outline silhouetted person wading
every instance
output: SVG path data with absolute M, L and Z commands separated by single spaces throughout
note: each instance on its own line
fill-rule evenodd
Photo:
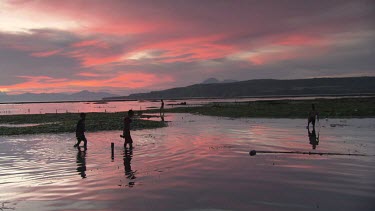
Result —
M 130 133 L 130 125 L 132 121 L 132 119 L 131 119 L 134 115 L 134 114 L 133 110 L 129 110 L 128 113 L 128 115 L 124 118 L 124 122 L 123 135 L 121 137 L 125 139 L 124 146 L 126 149 L 126 145 L 129 144 L 129 148 L 132 149 L 132 145 L 133 141 L 131 136 Z
M 311 122 L 313 126 L 313 128 L 315 128 L 315 124 L 316 118 L 319 122 L 319 115 L 318 111 L 315 110 L 315 106 L 316 105 L 312 104 L 312 110 L 309 112 L 308 117 L 308 124 L 306 128 L 308 129 Z
M 86 115 L 85 113 L 81 113 L 80 116 L 81 119 L 78 122 L 76 128 L 76 133 L 77 143 L 73 146 L 78 148 L 82 140 L 84 143 L 84 147 L 86 150 L 87 146 L 87 140 L 84 133 L 85 131 L 85 121 Z

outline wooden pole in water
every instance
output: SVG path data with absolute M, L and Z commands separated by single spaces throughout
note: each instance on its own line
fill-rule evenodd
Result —
M 370 155 L 363 154 L 347 153 L 332 153 L 328 152 L 326 153 L 314 152 L 310 152 L 292 151 L 260 151 L 252 150 L 249 152 L 250 156 L 254 156 L 258 153 L 269 153 L 286 154 L 300 154 L 317 155 L 339 155 L 356 156 L 372 156 Z
M 111 157 L 113 161 L 114 158 L 114 144 L 112 141 L 111 146 Z

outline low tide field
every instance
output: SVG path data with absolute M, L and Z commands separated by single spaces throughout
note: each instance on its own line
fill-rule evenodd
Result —
M 0 210 L 36 210 L 40 211 L 61 210 L 237 210 L 322 210 L 373 211 L 374 205 L 375 141 L 375 125 L 374 98 L 352 98 L 348 99 L 287 100 L 227 103 L 214 103 L 200 107 L 187 106 L 165 110 L 165 124 L 159 117 L 159 110 L 155 109 L 153 114 L 141 115 L 137 111 L 134 119 L 132 135 L 135 147 L 131 150 L 123 147 L 124 140 L 120 138 L 125 112 L 113 113 L 87 113 L 86 120 L 88 147 L 72 147 L 76 142 L 74 130 L 79 117 L 77 113 L 0 116 Z M 322 117 L 313 133 L 306 129 L 306 116 L 313 102 Z M 261 153 L 266 152 L 305 152 L 300 154 L 272 153 Z M 257 150 L 256 156 L 248 155 L 251 150 Z M 363 156 L 351 156 L 359 153 Z
M 306 118 L 308 113 L 311 109 L 311 104 L 315 104 L 321 118 L 356 118 L 375 117 L 375 97 L 367 97 L 365 98 L 352 98 L 330 99 L 298 100 L 278 100 L 256 101 L 248 102 L 226 103 L 228 102 L 223 103 L 217 102 L 198 107 L 180 107 L 168 109 L 164 112 L 185 113 L 189 113 L 213 116 L 234 117 L 234 118 L 241 117 L 273 118 Z M 152 112 L 159 112 L 157 109 Z
M 243 117 L 250 118 L 305 118 L 311 108 L 311 104 L 315 104 L 316 108 L 319 112 L 321 118 L 370 118 L 375 117 L 375 97 L 367 97 L 365 98 L 318 99 L 310 100 L 271 100 L 243 102 L 217 102 L 199 106 L 188 106 L 165 109 L 165 113 L 188 113 L 212 116 L 217 116 L 237 118 Z M 55 114 L 9 115 L 0 116 L 0 135 L 14 135 L 27 134 L 50 133 L 75 132 L 75 126 L 79 118 L 78 113 L 59 113 Z M 122 120 L 126 113 L 122 112 L 109 113 L 105 112 L 88 113 L 86 121 L 87 132 L 115 130 L 122 130 L 123 124 Z M 167 126 L 163 121 L 153 121 L 139 117 L 151 117 L 141 115 L 134 119 L 132 126 L 132 130 L 157 128 Z M 157 113 L 154 117 L 158 115 L 160 109 L 147 110 L 148 113 Z
M 0 116 L 0 135 L 13 135 L 28 134 L 51 133 L 74 132 L 77 122 L 79 119 L 79 114 L 75 113 L 60 113 L 56 114 L 43 114 L 21 115 L 12 115 Z M 123 126 L 123 117 L 127 114 L 124 112 L 119 112 L 117 113 L 88 113 L 86 119 L 86 128 L 88 132 L 113 130 L 122 130 Z M 132 124 L 132 130 L 143 129 L 148 129 L 162 127 L 166 126 L 164 122 L 160 121 L 152 121 L 135 118 Z

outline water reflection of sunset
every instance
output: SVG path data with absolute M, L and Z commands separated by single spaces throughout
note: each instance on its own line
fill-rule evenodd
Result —
M 87 133 L 88 147 L 86 152 L 71 148 L 75 140 L 74 134 L 54 134 L 2 137 L 0 143 L 0 166 L 2 186 L 0 197 L 5 200 L 17 202 L 17 207 L 27 206 L 31 200 L 38 201 L 37 206 L 43 205 L 52 209 L 51 200 L 60 206 L 77 209 L 78 202 L 95 200 L 97 206 L 109 209 L 136 207 L 144 209 L 152 208 L 158 210 L 187 208 L 191 206 L 179 202 L 189 194 L 192 200 L 199 201 L 195 193 L 200 192 L 199 199 L 206 198 L 199 202 L 202 206 L 209 205 L 211 200 L 221 198 L 223 192 L 232 192 L 225 197 L 237 203 L 230 203 L 230 207 L 237 207 L 241 210 L 249 203 L 243 196 L 250 196 L 255 200 L 263 200 L 263 191 L 268 197 L 288 204 L 288 198 L 280 198 L 279 192 L 283 192 L 287 186 L 293 198 L 303 200 L 302 196 L 292 192 L 326 196 L 316 199 L 323 203 L 329 203 L 326 199 L 334 192 L 336 197 L 343 198 L 348 194 L 352 197 L 371 195 L 369 176 L 375 169 L 365 163 L 371 162 L 372 157 L 358 157 L 298 155 L 258 155 L 252 158 L 248 154 L 249 150 L 293 150 L 306 151 L 311 149 L 304 125 L 305 121 L 297 119 L 243 119 L 239 120 L 183 114 L 169 114 L 166 118 L 169 123 L 169 127 L 159 129 L 132 131 L 135 146 L 132 151 L 124 151 L 123 140 L 119 137 L 120 131 L 114 131 Z M 357 121 L 349 121 L 346 128 L 330 130 L 321 127 L 321 132 L 327 141 L 320 144 L 316 151 L 321 152 L 344 152 L 348 149 L 370 154 L 370 147 L 363 148 L 359 143 L 371 146 L 372 129 L 364 129 L 353 142 L 343 144 L 341 137 L 358 127 Z M 351 192 L 349 183 L 357 184 L 357 192 Z M 353 206 L 357 205 L 357 200 L 345 200 L 346 204 Z M 218 200 L 218 206 L 225 207 L 228 202 Z M 112 161 L 110 145 L 114 143 L 114 156 Z M 338 176 L 350 183 L 335 182 Z M 362 171 L 362 175 L 354 175 L 350 172 Z M 355 183 L 361 178 L 362 183 Z M 370 118 L 368 124 L 373 124 Z M 144 205 L 145 200 L 150 205 Z

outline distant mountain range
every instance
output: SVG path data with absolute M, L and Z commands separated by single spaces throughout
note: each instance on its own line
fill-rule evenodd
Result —
M 161 91 L 154 91 L 146 93 L 132 94 L 128 96 L 110 98 L 107 100 L 136 99 L 175 99 L 198 98 L 226 98 L 241 97 L 294 96 L 345 95 L 369 94 L 367 93 L 375 94 L 375 77 L 347 77 L 345 78 L 319 78 L 307 79 L 285 80 L 263 79 L 224 83 L 212 83 L 218 81 L 218 80 L 209 79 L 200 84 L 197 84 L 185 87 L 174 88 Z
M 104 92 L 92 92 L 85 90 L 83 91 L 71 94 L 61 93 L 43 93 L 37 94 L 31 93 L 27 93 L 16 95 L 8 95 L 5 93 L 0 93 L 0 103 L 11 102 L 45 102 L 68 101 L 89 101 L 100 100 L 104 98 L 112 97 L 116 97 L 119 95 L 116 95 Z

